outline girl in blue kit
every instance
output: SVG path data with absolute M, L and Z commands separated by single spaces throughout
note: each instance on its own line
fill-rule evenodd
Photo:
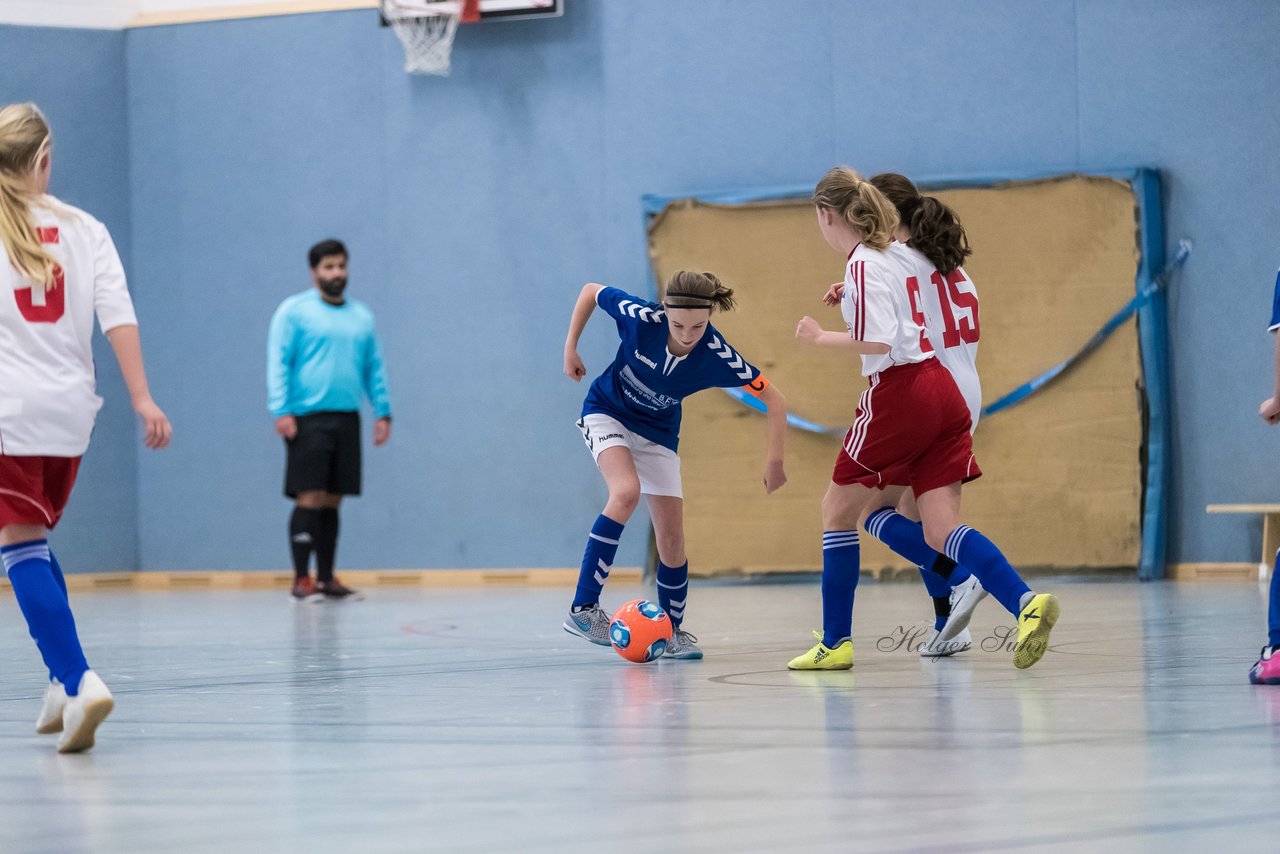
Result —
M 734 308 L 733 292 L 713 274 L 681 271 L 671 277 L 662 303 L 652 303 L 614 288 L 591 283 L 584 286 L 574 308 L 565 345 L 564 373 L 579 382 L 587 372 L 576 348 L 583 329 L 597 306 L 615 320 L 621 344 L 613 362 L 590 386 L 578 425 L 608 488 L 609 498 L 589 535 L 571 610 L 563 629 L 601 646 L 609 646 L 610 617 L 599 605 L 599 597 L 614 560 L 623 529 L 644 494 L 655 530 L 659 560 L 657 576 L 659 603 L 669 616 L 675 633 L 665 655 L 679 659 L 701 659 L 696 638 L 681 628 L 687 599 L 688 565 L 685 553 L 680 459 L 677 455 L 682 399 L 713 387 L 742 388 L 759 398 L 767 407 L 767 447 L 764 476 L 765 491 L 771 494 L 786 482 L 783 463 L 787 408 L 785 398 L 754 366 L 744 360 L 709 322 L 713 311 Z

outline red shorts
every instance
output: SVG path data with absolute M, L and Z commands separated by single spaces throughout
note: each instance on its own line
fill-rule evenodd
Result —
M 56 527 L 74 486 L 81 458 L 77 457 L 24 457 L 0 455 L 0 528 L 10 525 L 36 525 L 51 529 Z
M 948 370 L 934 358 L 918 363 L 895 366 L 870 377 L 870 386 L 862 395 L 854 423 L 846 436 L 831 479 L 838 485 L 860 484 L 875 489 L 896 485 L 910 486 L 917 496 L 952 483 L 970 481 L 982 476 L 972 450 L 970 410 Z

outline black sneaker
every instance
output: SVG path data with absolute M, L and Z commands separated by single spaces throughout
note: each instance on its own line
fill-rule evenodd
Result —
M 365 598 L 363 594 L 342 584 L 335 576 L 332 580 L 324 581 L 317 581 L 316 590 L 328 600 L 336 600 L 359 601 Z

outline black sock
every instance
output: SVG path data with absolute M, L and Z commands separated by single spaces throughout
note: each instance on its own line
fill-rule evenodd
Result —
M 947 618 L 951 615 L 950 597 L 932 597 L 935 610 L 935 616 L 943 618 Z
M 337 508 L 324 508 L 318 511 L 318 533 L 315 544 L 317 571 L 317 579 L 321 582 L 326 582 L 332 580 L 334 573 L 334 567 L 337 541 L 339 532 L 339 513 Z
M 320 511 L 295 506 L 289 525 L 290 544 L 296 580 L 307 576 L 311 554 L 317 540 L 320 526 Z
M 930 567 L 931 571 L 939 575 L 944 579 L 949 580 L 952 571 L 956 568 L 957 564 L 955 561 L 943 554 L 938 554 L 936 558 Z

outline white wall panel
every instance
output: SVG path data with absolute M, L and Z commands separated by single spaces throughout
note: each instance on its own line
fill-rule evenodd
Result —
M 127 24 L 137 13 L 137 0 L 0 0 L 0 24 L 90 28 L 118 28 Z
M 142 25 L 154 25 L 234 18 L 377 7 L 377 0 L 0 0 L 0 24 L 92 28 L 117 28 Z

